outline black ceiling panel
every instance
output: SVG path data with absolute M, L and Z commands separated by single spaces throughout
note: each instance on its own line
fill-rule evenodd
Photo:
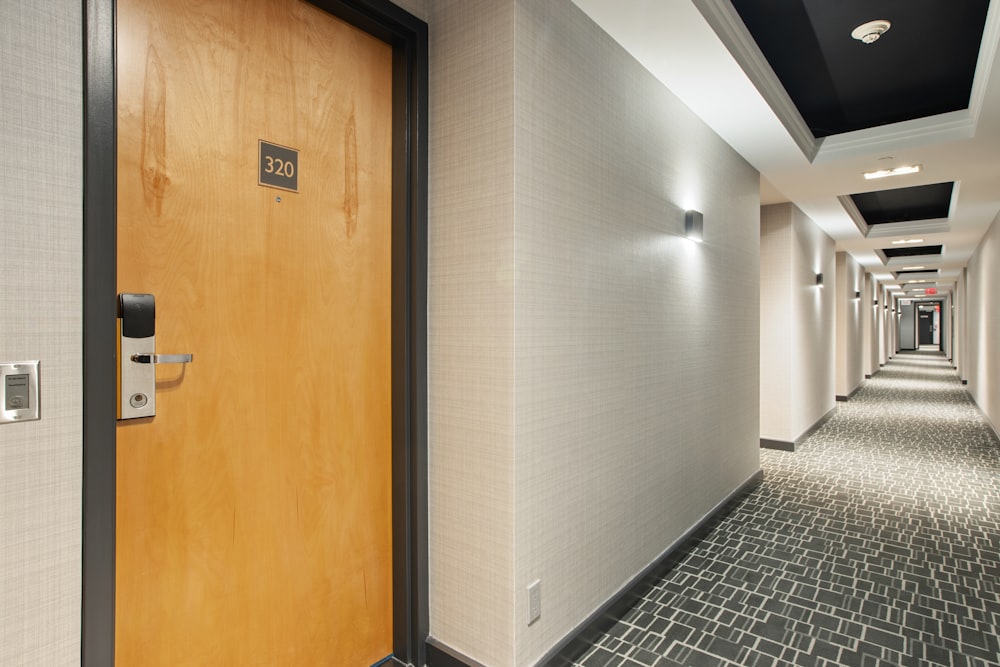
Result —
M 890 248 L 882 249 L 887 258 L 905 257 L 931 255 L 940 255 L 942 251 L 942 245 L 932 245 L 928 246 L 921 246 L 894 248 Z
M 943 183 L 856 194 L 849 195 L 865 221 L 869 226 L 896 222 L 945 218 L 949 216 L 950 206 L 954 182 Z
M 989 0 L 731 0 L 733 5 L 816 138 L 964 109 L 968 106 Z M 852 38 L 851 31 L 861 23 L 885 19 L 893 25 L 878 41 L 868 45 Z
M 919 270 L 908 270 L 894 272 L 896 277 L 908 274 L 938 274 L 940 270 L 936 269 L 929 270 L 927 269 L 923 269 Z

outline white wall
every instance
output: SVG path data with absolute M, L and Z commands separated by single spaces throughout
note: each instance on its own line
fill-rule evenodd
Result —
M 531 665 L 758 470 L 758 174 L 568 0 L 435 0 L 429 4 L 432 95 L 431 134 L 431 636 L 484 665 Z M 685 207 L 696 207 L 705 214 L 706 242 L 698 246 L 681 237 Z M 541 579 L 542 617 L 527 625 L 527 584 Z
M 509 1 L 434 0 L 429 7 L 430 72 L 429 185 L 429 559 L 431 635 L 466 655 L 492 666 L 512 665 L 514 658 L 514 171 L 514 43 L 515 5 Z
M 967 362 L 965 366 L 969 392 L 991 421 L 995 430 L 1000 426 L 1000 301 L 997 297 L 997 287 L 1000 283 L 1000 217 L 998 215 L 968 264 L 966 301 L 968 330 L 967 335 Z
M 878 373 L 880 361 L 880 351 L 882 336 L 882 301 L 880 297 L 880 287 L 878 282 L 870 272 L 865 272 L 864 276 L 861 302 L 862 328 L 862 369 L 865 377 L 870 377 Z
M 531 664 L 759 469 L 758 386 L 759 175 L 753 169 L 569 0 L 519 0 L 516 26 L 515 89 L 515 575 L 518 665 Z M 696 244 L 683 238 L 683 209 L 696 208 L 705 215 L 705 243 Z M 540 622 L 527 626 L 527 584 L 540 578 L 544 611 Z
M 0 233 L 4 282 L 0 294 L 0 362 L 40 359 L 41 421 L 0 425 L 0 665 L 78 665 L 80 652 L 82 464 L 81 340 L 82 82 L 82 19 L 80 2 L 33 2 L 29 0 L 5 0 L 0 5 L 0 142 Z
M 954 340 L 953 363 L 960 379 L 966 380 L 968 333 L 968 312 L 966 300 L 967 288 L 967 269 L 963 268 L 957 280 L 953 303 L 954 309 L 954 323 L 955 331 Z
M 864 378 L 863 314 L 869 310 L 863 307 L 866 301 L 865 281 L 861 265 L 846 252 L 836 252 L 836 396 L 842 400 L 850 396 L 861 384 Z
M 836 366 L 835 249 L 833 241 L 797 207 L 788 203 L 766 206 L 761 209 L 761 373 L 760 438 L 792 444 L 835 407 Z M 824 274 L 824 287 L 816 286 L 816 273 Z

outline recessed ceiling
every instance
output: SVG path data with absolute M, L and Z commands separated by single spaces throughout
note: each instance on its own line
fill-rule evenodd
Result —
M 989 1 L 985 0 L 880 0 L 731 0 L 734 7 L 815 137 L 819 138 L 968 108 Z M 892 25 L 877 41 L 867 44 L 850 36 L 858 25 L 883 18 Z
M 914 246 L 899 248 L 884 248 L 882 251 L 888 259 L 904 257 L 929 256 L 940 255 L 942 251 L 942 245 L 927 245 L 923 246 Z
M 1000 209 L 1000 0 L 579 0 L 572 0 L 761 173 L 761 205 L 791 202 L 885 286 L 894 284 L 893 271 L 916 263 L 937 272 L 941 285 L 954 286 Z M 838 103 L 858 95 L 867 99 L 860 106 L 881 106 L 892 103 L 885 91 L 906 79 L 917 85 L 962 82 L 962 99 L 940 108 L 961 105 L 959 110 L 816 138 L 734 6 L 734 2 L 761 7 L 768 20 L 787 10 L 801 21 L 780 37 L 797 43 L 816 31 L 807 41 L 822 44 L 818 32 L 836 24 L 841 47 L 869 56 L 882 46 L 895 50 L 906 40 L 908 49 L 894 66 L 872 80 L 867 62 L 829 64 L 826 57 L 803 56 L 800 61 L 807 77 L 831 82 L 846 68 L 849 88 L 837 91 Z M 950 209 L 946 218 L 867 225 L 847 194 L 954 182 Z M 952 33 L 956 48 L 966 54 L 960 72 L 949 72 L 954 60 L 925 62 L 925 56 L 941 45 L 945 31 Z M 889 258 L 883 249 L 898 250 L 889 241 L 924 239 L 919 245 L 942 245 L 939 255 Z M 875 19 L 887 19 L 892 27 L 873 44 L 863 44 L 849 35 L 857 25 Z M 923 165 L 920 173 L 866 182 L 862 173 L 899 165 Z M 905 118 L 928 112 L 925 105 L 936 93 L 900 94 L 915 105 Z M 960 27 L 971 14 L 979 17 L 976 28 Z M 789 55 L 794 65 L 800 52 L 794 51 Z M 827 17 L 817 24 L 816 11 Z
M 898 222 L 944 218 L 949 216 L 954 183 L 948 182 L 919 186 L 915 186 L 855 194 L 849 195 L 868 226 Z
M 914 273 L 920 276 L 927 276 L 931 277 L 936 276 L 940 271 L 936 269 L 932 270 L 920 269 L 918 270 L 902 270 L 894 272 L 894 276 L 897 277 L 905 275 L 909 276 L 913 276 Z

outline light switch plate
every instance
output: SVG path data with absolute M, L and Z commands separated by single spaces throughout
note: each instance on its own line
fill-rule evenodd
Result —
M 0 424 L 37 420 L 40 419 L 39 361 L 28 361 L 4 363 L 0 364 Z

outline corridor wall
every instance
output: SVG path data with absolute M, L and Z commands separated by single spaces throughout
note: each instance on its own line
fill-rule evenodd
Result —
M 760 355 L 762 372 L 760 378 L 760 440 L 762 446 L 791 449 L 820 424 L 835 407 L 836 374 L 835 243 L 793 203 L 767 205 L 761 209 L 761 286 Z M 817 274 L 823 274 L 823 286 L 817 285 Z
M 759 176 L 753 168 L 569 0 L 439 0 L 428 4 L 431 50 L 430 207 L 430 550 L 431 632 L 435 645 L 492 667 L 533 665 L 758 471 Z M 684 238 L 684 208 L 704 213 L 705 241 L 698 245 Z M 527 586 L 540 580 L 541 617 L 529 623 Z
M 995 432 L 1000 424 L 1000 343 L 1000 301 L 997 297 L 996 285 L 1000 285 L 1000 215 L 994 221 L 969 262 L 966 281 L 967 343 L 967 352 L 965 369 L 969 392 L 992 422 Z
M 863 304 L 868 300 L 865 288 L 864 272 L 860 264 L 846 252 L 836 252 L 836 400 L 847 400 L 860 386 L 864 378 L 864 339 L 863 320 L 868 310 Z
M 80 653 L 82 470 L 82 338 L 81 231 L 83 171 L 82 166 L 82 17 L 81 2 L 6 0 L 0 4 L 0 142 L 0 232 L 4 281 L 0 294 L 0 362 L 39 360 L 41 420 L 0 425 L 0 665 L 79 665 Z
M 963 268 L 960 272 L 956 285 L 954 300 L 954 321 L 955 328 L 953 362 L 961 380 L 967 381 L 968 312 L 967 305 L 967 268 Z

